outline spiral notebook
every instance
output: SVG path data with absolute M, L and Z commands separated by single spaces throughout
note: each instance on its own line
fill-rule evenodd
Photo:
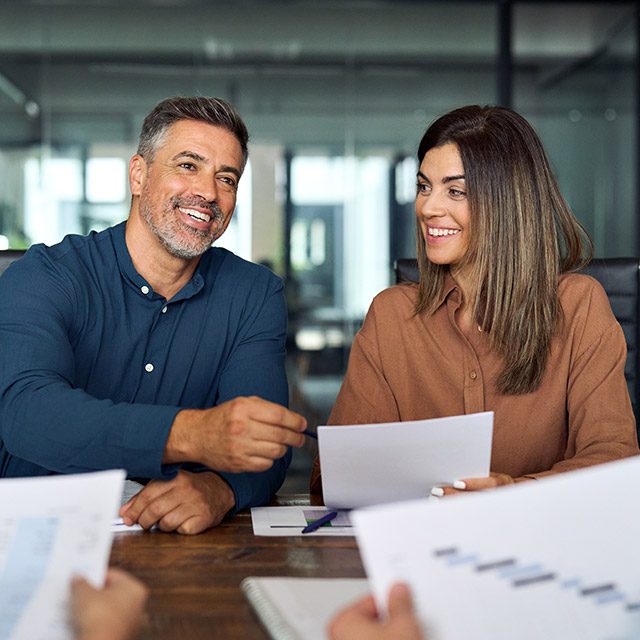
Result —
M 327 624 L 340 609 L 370 592 L 367 579 L 297 578 L 263 577 L 248 577 L 242 581 L 241 588 L 265 628 L 273 640 L 325 640 Z

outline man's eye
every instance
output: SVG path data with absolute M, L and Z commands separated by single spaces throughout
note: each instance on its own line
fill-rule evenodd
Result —
M 186 162 L 180 163 L 179 167 L 186 169 L 190 171 L 195 170 L 196 166 L 192 163 Z
M 428 184 L 418 182 L 416 185 L 416 190 L 418 194 L 422 193 L 422 194 L 430 192 L 430 188 Z
M 221 175 L 220 180 L 226 184 L 232 187 L 235 187 L 237 183 L 235 179 L 227 176 L 222 176 Z

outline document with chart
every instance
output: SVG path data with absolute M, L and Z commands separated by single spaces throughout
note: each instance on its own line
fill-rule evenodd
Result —
M 340 509 L 354 508 L 428 496 L 433 486 L 450 484 L 459 479 L 485 476 L 489 475 L 493 426 L 493 411 L 473 414 L 424 420 L 376 424 L 318 427 L 318 441 L 324 501 L 328 507 Z
M 68 625 L 68 603 L 70 582 L 73 575 L 82 575 L 95 585 L 103 584 L 112 540 L 111 525 L 119 504 L 125 472 L 116 470 L 88 474 L 0 480 L 0 591 L 0 638 L 15 640 L 71 640 L 73 635 Z
M 640 636 L 640 511 L 638 507 L 638 490 L 640 486 L 640 456 L 504 488 L 454 498 L 387 505 L 351 513 L 363 561 L 378 603 L 384 607 L 390 586 L 399 579 L 409 583 L 429 640 L 528 640 L 551 639 L 574 640 L 637 640 Z

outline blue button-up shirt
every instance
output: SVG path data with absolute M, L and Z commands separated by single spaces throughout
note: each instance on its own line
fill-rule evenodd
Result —
M 265 268 L 242 260 L 224 249 L 212 248 L 203 255 L 191 280 L 167 303 L 135 269 L 125 243 L 125 224 L 85 236 L 68 236 L 53 248 L 35 244 L 22 259 L 10 266 L 0 280 L 0 476 L 7 477 L 81 472 L 111 468 L 125 468 L 130 477 L 171 479 L 180 465 L 162 464 L 166 440 L 177 412 L 183 408 L 207 408 L 239 396 L 255 395 L 286 406 L 289 397 L 284 367 L 286 315 L 282 281 Z M 265 473 L 221 473 L 235 492 L 236 510 L 267 502 L 282 484 L 290 459 L 290 452 Z

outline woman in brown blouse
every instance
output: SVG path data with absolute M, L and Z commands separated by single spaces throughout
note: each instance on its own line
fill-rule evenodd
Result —
M 441 493 L 489 488 L 638 454 L 635 423 L 624 375 L 626 345 L 623 333 L 611 311 L 605 290 L 593 278 L 573 272 L 588 262 L 592 244 L 560 193 L 539 138 L 525 119 L 507 108 L 468 106 L 439 117 L 428 129 L 419 144 L 416 206 L 419 283 L 394 286 L 377 295 L 353 344 L 347 373 L 329 421 L 333 425 L 413 420 L 494 410 L 494 431 L 490 477 L 460 481 Z M 317 459 L 311 477 L 311 492 L 321 492 L 320 471 Z

